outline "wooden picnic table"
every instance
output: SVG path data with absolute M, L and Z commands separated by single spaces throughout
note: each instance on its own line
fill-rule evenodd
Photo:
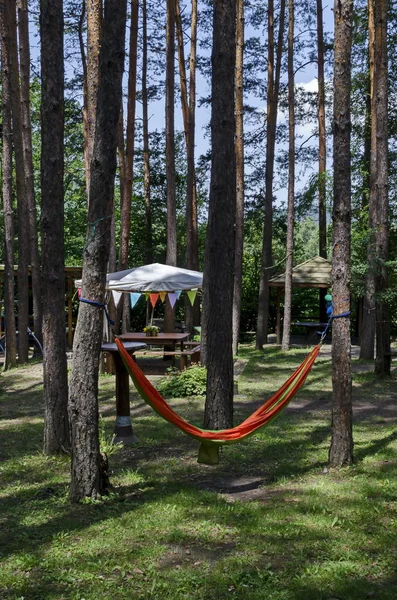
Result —
M 175 357 L 183 353 L 185 348 L 184 344 L 190 337 L 190 332 L 180 333 L 170 333 L 160 332 L 156 335 L 149 336 L 142 332 L 129 332 L 119 336 L 122 341 L 135 342 L 143 342 L 149 346 L 162 346 L 164 350 L 154 351 L 147 351 L 146 354 L 157 355 L 162 355 L 165 360 L 172 359 L 172 366 L 175 366 Z
M 114 429 L 115 437 L 115 442 L 121 441 L 125 444 L 136 443 L 138 440 L 135 435 L 132 426 L 130 411 L 129 384 L 129 376 L 119 352 L 116 343 L 102 343 L 101 350 L 110 354 L 113 360 L 115 368 L 116 390 L 116 421 Z M 146 348 L 146 344 L 137 342 L 125 342 L 124 345 L 128 353 L 133 354 L 138 350 L 142 350 Z
M 154 336 L 148 336 L 143 332 L 130 332 L 119 335 L 119 338 L 124 342 L 141 342 L 149 345 L 164 346 L 162 347 L 169 346 L 173 348 L 171 349 L 175 352 L 177 343 L 180 347 L 180 351 L 184 351 L 184 342 L 187 341 L 190 336 L 190 332 L 180 333 L 165 333 L 161 332 Z

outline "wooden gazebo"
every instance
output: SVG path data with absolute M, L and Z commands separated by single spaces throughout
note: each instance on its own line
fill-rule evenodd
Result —
M 319 256 L 317 256 L 294 267 L 292 271 L 292 287 L 315 288 L 329 288 L 331 284 L 331 262 L 328 260 Z M 285 287 L 285 272 L 271 278 L 269 282 L 270 287 L 277 287 L 277 305 L 276 328 L 277 343 L 281 343 L 281 313 L 280 308 L 282 292 Z

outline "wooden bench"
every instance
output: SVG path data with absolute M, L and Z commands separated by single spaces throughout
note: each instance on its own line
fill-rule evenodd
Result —
M 149 356 L 160 356 L 179 357 L 180 360 L 179 365 L 179 370 L 181 371 L 187 368 L 188 362 L 188 357 L 190 357 L 191 364 L 200 362 L 200 345 L 196 344 L 192 348 L 181 351 L 181 350 L 170 351 L 158 350 L 159 351 L 151 350 L 145 350 L 136 352 L 136 356 L 142 355 Z M 186 343 L 190 346 L 192 344 Z
M 306 330 L 306 341 L 309 343 L 314 343 L 317 341 L 317 337 L 318 331 L 321 331 L 325 329 L 328 323 L 312 322 L 307 322 L 293 322 L 292 325 L 297 326 L 304 327 Z
M 385 351 L 384 356 L 387 356 L 391 358 L 391 361 L 393 358 L 397 358 L 397 349 L 391 349 L 390 352 L 386 352 Z

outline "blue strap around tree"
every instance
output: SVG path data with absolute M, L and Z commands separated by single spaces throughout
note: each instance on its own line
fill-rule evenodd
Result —
M 328 322 L 323 332 L 316 332 L 321 336 L 320 340 L 320 344 L 323 341 L 326 336 L 328 330 L 333 319 L 345 317 L 349 316 L 351 313 L 351 311 L 346 311 L 342 313 L 335 315 L 333 314 L 333 310 L 334 306 L 332 302 L 327 310 L 327 312 L 330 316 Z M 345 299 L 348 300 L 348 298 Z
M 115 322 L 111 319 L 106 306 L 105 304 L 95 301 L 80 297 L 78 301 L 82 302 L 96 306 L 104 309 L 105 313 L 107 319 L 109 324 L 113 326 Z

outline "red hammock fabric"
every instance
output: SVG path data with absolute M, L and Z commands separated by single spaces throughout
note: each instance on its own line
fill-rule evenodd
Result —
M 212 431 L 199 428 L 187 422 L 174 411 L 145 376 L 134 360 L 125 349 L 121 341 L 116 338 L 116 343 L 120 352 L 126 368 L 143 400 L 149 404 L 158 414 L 171 423 L 178 427 L 187 434 L 206 444 L 224 444 L 236 442 L 253 433 L 272 419 L 290 402 L 292 398 L 304 383 L 320 351 L 320 345 L 315 346 L 303 362 L 275 394 L 274 394 L 249 417 L 239 425 L 230 429 Z

